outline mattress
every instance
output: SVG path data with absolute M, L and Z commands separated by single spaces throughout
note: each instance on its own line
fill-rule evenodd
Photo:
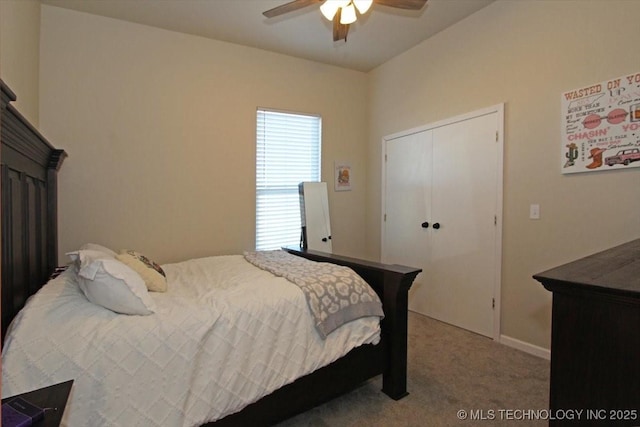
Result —
M 294 284 L 250 264 L 239 255 L 195 259 L 162 266 L 167 276 L 168 289 L 167 293 L 150 293 L 157 307 L 156 313 L 148 316 L 133 316 L 117 314 L 89 302 L 79 288 L 75 272 L 70 269 L 44 286 L 15 318 L 5 340 L 2 368 L 2 395 L 10 396 L 71 379 L 75 380 L 63 419 L 63 426 L 196 426 L 231 414 L 288 383 L 334 361 L 358 346 L 368 343 L 376 344 L 380 339 L 379 317 L 366 317 L 347 323 L 322 339 L 315 328 L 303 292 Z

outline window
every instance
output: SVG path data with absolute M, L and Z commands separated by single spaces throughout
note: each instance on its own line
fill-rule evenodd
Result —
M 258 109 L 257 114 L 256 185 L 256 250 L 278 249 L 283 246 L 300 244 L 301 229 L 298 184 L 304 181 L 320 182 L 321 144 L 321 120 L 319 116 L 264 110 Z

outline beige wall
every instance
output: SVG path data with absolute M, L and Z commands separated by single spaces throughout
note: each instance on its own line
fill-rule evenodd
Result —
M 13 104 L 32 123 L 37 127 L 39 106 L 38 93 L 39 80 L 38 76 L 39 68 L 40 9 L 39 0 L 0 0 L 0 77 L 18 96 L 17 102 Z
M 386 135 L 499 103 L 505 102 L 504 215 L 502 283 L 502 334 L 548 349 L 550 340 L 551 295 L 531 278 L 533 274 L 582 256 L 640 237 L 640 169 L 564 176 L 560 172 L 560 96 L 562 92 L 605 80 L 640 71 L 637 50 L 632 49 L 631 40 L 640 40 L 640 1 L 498 1 L 461 22 L 397 57 L 370 73 L 370 132 L 368 158 L 369 181 L 368 196 L 368 232 L 371 257 L 379 256 L 380 244 L 381 139 Z M 542 219 L 535 221 L 527 218 L 530 203 L 540 203 Z
M 364 223 L 360 209 L 365 205 L 366 113 L 367 87 L 365 74 L 226 43 L 43 5 L 41 32 L 40 128 L 54 143 L 70 154 L 59 174 L 59 230 L 61 255 L 90 240 L 115 248 L 134 248 L 163 263 L 199 256 L 242 252 L 254 248 L 255 220 L 255 118 L 257 106 L 321 114 L 323 121 L 322 180 L 332 181 L 334 160 L 351 160 L 354 173 L 354 191 L 341 193 L 329 192 L 335 251 L 358 256 L 365 252 Z
M 542 347 L 549 347 L 551 297 L 530 275 L 556 265 L 640 236 L 640 169 L 562 176 L 559 170 L 560 94 L 565 91 L 640 70 L 631 41 L 640 38 L 636 17 L 640 14 L 640 1 L 498 1 L 366 75 L 258 50 L 46 6 L 42 7 L 40 74 L 40 120 L 42 132 L 70 154 L 60 174 L 60 250 L 67 251 L 86 241 L 139 249 L 162 262 L 210 254 L 236 253 L 253 247 L 255 107 L 259 106 L 318 113 L 323 116 L 323 177 L 330 182 L 334 160 L 351 160 L 354 172 L 354 192 L 329 193 L 336 252 L 378 260 L 380 251 L 381 138 L 386 135 L 505 101 L 504 219 L 502 285 L 502 334 Z M 542 219 L 534 222 L 527 217 L 530 203 L 540 203 Z M 366 210 L 366 224 L 360 220 Z

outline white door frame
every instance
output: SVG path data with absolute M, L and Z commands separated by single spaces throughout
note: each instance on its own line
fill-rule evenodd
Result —
M 385 241 L 386 184 L 386 169 L 385 165 L 386 147 L 387 142 L 394 139 L 425 131 L 490 114 L 497 113 L 497 127 L 498 131 L 496 136 L 497 150 L 497 161 L 498 169 L 496 173 L 496 210 L 495 256 L 496 262 L 494 274 L 496 278 L 493 291 L 494 295 L 493 326 L 493 340 L 499 342 L 501 334 L 501 284 L 502 262 L 502 235 L 503 213 L 503 184 L 504 154 L 504 102 L 489 107 L 454 117 L 391 134 L 382 138 L 382 154 L 381 158 L 382 172 L 381 177 L 382 181 L 381 186 L 382 191 L 381 198 L 381 254 L 384 255 Z

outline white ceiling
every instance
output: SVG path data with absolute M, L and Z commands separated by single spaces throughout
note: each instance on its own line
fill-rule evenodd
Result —
M 71 9 L 166 29 L 244 45 L 361 71 L 368 71 L 490 4 L 494 0 L 428 0 L 426 7 L 419 11 L 407 11 L 374 4 L 368 13 L 350 26 L 347 41 L 332 42 L 332 23 L 322 17 L 317 4 L 279 17 L 267 19 L 261 13 L 291 0 L 40 0 L 45 4 Z

